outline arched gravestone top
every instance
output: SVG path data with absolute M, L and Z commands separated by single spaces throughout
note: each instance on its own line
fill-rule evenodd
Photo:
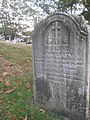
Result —
M 43 20 L 35 26 L 36 28 L 34 30 L 33 35 L 37 36 L 36 35 L 40 32 L 38 31 L 43 30 L 42 32 L 46 32 L 45 31 L 49 24 L 50 24 L 55 21 L 61 21 L 67 25 L 67 26 L 71 26 L 70 22 L 71 22 L 73 26 L 72 26 L 74 31 L 75 29 L 77 32 L 77 30 L 82 34 L 86 35 L 87 33 L 88 32 L 85 24 L 86 24 L 84 17 L 82 16 L 71 15 L 63 13 L 54 13 L 56 14 L 52 14 L 49 16 L 44 20 Z
M 88 65 L 88 48 L 89 50 L 88 43 L 88 32 L 87 27 L 85 21 L 83 17 L 71 15 L 60 13 L 56 13 L 49 16 L 44 20 L 39 23 L 35 28 L 33 34 L 33 62 L 34 82 L 34 93 L 35 103 L 46 109 L 53 111 L 58 114 L 62 115 L 67 118 L 73 120 L 86 120 L 88 115 L 87 113 L 88 111 L 87 93 L 88 85 L 88 78 L 89 80 L 88 70 L 89 66 Z

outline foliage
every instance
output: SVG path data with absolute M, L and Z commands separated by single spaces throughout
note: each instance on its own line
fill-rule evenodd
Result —
M 34 4 L 42 8 L 43 10 L 43 12 L 45 12 L 49 14 L 49 13 L 56 12 L 71 12 L 72 14 L 72 11 L 76 11 L 78 8 L 77 9 L 76 4 L 79 3 L 80 5 L 80 0 L 35 0 Z
M 44 10 L 42 11 L 48 14 L 55 12 L 62 12 L 74 14 L 74 13 L 78 14 L 76 13 L 80 12 L 78 13 L 84 15 L 86 19 L 90 21 L 90 0 L 86 0 L 87 1 L 85 2 L 82 1 L 86 1 L 84 0 L 80 1 L 82 0 L 35 0 L 34 4 L 41 8 L 42 9 Z
M 1 20 L 0 21 L 3 27 L 4 31 L 8 32 L 6 31 L 9 31 L 5 29 L 8 28 L 12 28 L 11 32 L 13 31 L 14 33 L 18 33 L 24 31 L 28 28 L 32 27 L 34 23 L 34 18 L 37 12 L 34 8 L 31 8 L 33 7 L 29 5 L 31 4 L 27 4 L 26 1 L 22 0 L 1 0 L 0 3 L 0 12 L 1 10 L 0 15 Z
M 75 3 L 76 4 L 80 1 L 78 0 L 59 0 L 57 3 L 56 1 L 57 9 L 59 12 L 66 12 L 70 11 L 72 14 L 72 10 L 74 10 L 75 9 L 76 11 Z
M 42 11 L 48 14 L 52 12 L 54 12 L 55 6 L 54 7 L 55 0 L 35 0 L 34 4 L 44 10 Z
M 85 7 L 85 8 L 82 13 L 82 16 L 83 14 L 86 19 L 87 20 L 90 22 L 90 0 L 85 0 L 87 1 L 84 0 L 83 3 Z
M 25 32 L 28 27 L 29 29 L 30 27 L 29 32 L 31 28 L 31 30 L 33 30 L 33 26 L 42 19 L 48 14 L 55 12 L 62 12 L 75 14 L 76 12 L 76 15 L 78 10 L 79 14 L 80 14 L 84 15 L 87 20 L 90 20 L 90 0 L 1 0 L 0 3 L 0 23 L 1 23 L 3 27 L 3 31 L 7 32 L 8 34 L 10 34 L 14 33 L 19 35 L 23 32 Z M 11 31 L 10 29 L 11 27 Z M 85 1 L 87 2 L 84 2 Z M 9 31 L 9 33 L 8 32 Z

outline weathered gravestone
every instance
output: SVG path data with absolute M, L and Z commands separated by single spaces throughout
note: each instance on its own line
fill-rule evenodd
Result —
M 58 114 L 62 115 L 70 120 L 86 120 L 87 118 L 87 112 L 88 106 L 87 108 L 88 100 L 87 94 L 88 84 L 88 76 L 89 78 L 88 69 L 88 34 L 87 29 L 85 25 L 83 17 L 72 16 L 70 15 L 60 13 L 56 13 L 51 15 L 45 19 L 46 20 L 40 22 L 35 28 L 33 35 L 33 59 L 34 79 L 34 89 L 35 103 L 40 106 L 45 108 L 46 109 L 53 111 Z

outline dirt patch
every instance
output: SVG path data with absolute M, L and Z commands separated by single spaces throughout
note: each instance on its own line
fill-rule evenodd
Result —
M 23 71 L 21 69 L 23 68 L 21 66 L 12 62 L 8 60 L 6 60 L 2 57 L 0 55 L 0 74 L 1 78 L 5 77 L 7 75 L 18 75 L 16 76 L 20 75 L 19 76 L 23 74 Z

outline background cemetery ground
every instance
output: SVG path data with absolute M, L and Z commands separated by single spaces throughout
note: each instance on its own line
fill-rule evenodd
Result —
M 52 113 L 48 113 L 42 109 L 37 107 L 34 107 L 33 100 L 33 85 L 32 68 L 32 53 L 31 46 L 23 43 L 16 44 L 10 43 L 4 43 L 0 42 L 0 120 L 58 120 L 56 116 Z

